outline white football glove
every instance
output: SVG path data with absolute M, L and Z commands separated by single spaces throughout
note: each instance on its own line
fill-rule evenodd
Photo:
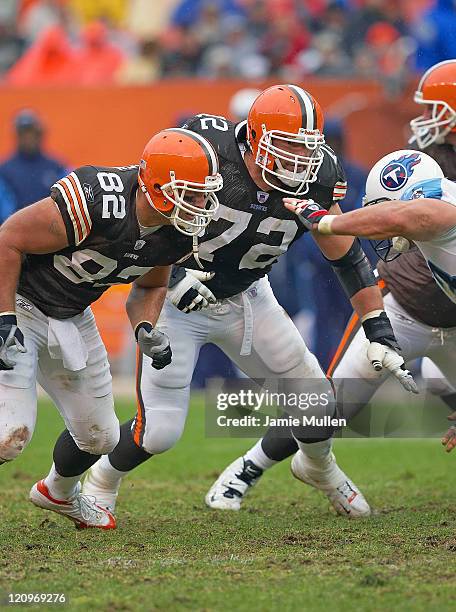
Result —
M 151 323 L 147 321 L 143 321 L 138 324 L 135 329 L 135 336 L 140 349 L 142 353 L 148 356 L 152 359 L 152 367 L 158 370 L 163 368 L 170 364 L 172 360 L 172 351 L 170 345 L 168 336 L 153 327 Z
M 404 360 L 400 354 L 400 348 L 397 341 L 392 327 L 386 312 L 380 310 L 376 310 L 366 314 L 363 318 L 362 323 L 365 334 L 370 343 L 367 352 L 367 357 L 376 371 L 380 371 L 384 367 L 388 369 L 398 380 L 407 391 L 415 393 L 419 392 L 416 384 L 411 374 L 405 367 Z
M 207 272 L 184 268 L 185 275 L 174 284 L 170 283 L 167 295 L 173 304 L 180 310 L 185 313 L 202 309 L 208 307 L 209 303 L 216 303 L 216 297 L 204 283 L 212 279 L 215 273 L 213 272 Z
M 414 393 L 419 393 L 418 388 L 410 372 L 405 367 L 404 359 L 393 349 L 383 344 L 376 342 L 370 342 L 369 346 L 367 350 L 367 355 L 369 360 L 376 371 L 380 371 L 384 367 L 388 369 L 398 380 L 407 391 Z

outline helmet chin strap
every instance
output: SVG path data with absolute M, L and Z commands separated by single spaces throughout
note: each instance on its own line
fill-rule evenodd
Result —
M 195 235 L 193 235 L 192 240 L 192 250 L 193 256 L 196 262 L 201 270 L 204 270 L 204 267 L 200 260 L 199 256 L 199 252 L 198 237 Z

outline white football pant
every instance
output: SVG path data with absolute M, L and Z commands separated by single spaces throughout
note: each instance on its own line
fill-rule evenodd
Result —
M 249 378 L 294 379 L 324 379 L 324 374 L 315 356 L 310 353 L 296 327 L 275 298 L 268 280 L 265 276 L 254 283 L 244 292 L 197 312 L 182 313 L 167 300 L 159 319 L 158 328 L 169 336 L 173 354 L 173 362 L 162 371 L 153 370 L 149 356 L 143 356 L 138 366 L 138 410 L 133 431 L 135 443 L 151 454 L 161 453 L 172 447 L 179 439 L 183 431 L 187 415 L 191 380 L 201 347 L 206 343 L 215 343 Z
M 20 353 L 11 349 L 11 356 L 16 362 L 14 369 L 9 371 L 0 371 L 0 462 L 11 460 L 18 456 L 31 439 L 35 425 L 37 410 L 37 380 L 55 403 L 69 431 L 80 449 L 92 454 L 103 454 L 112 451 L 119 439 L 119 423 L 115 413 L 112 391 L 112 381 L 106 351 L 96 326 L 94 317 L 89 307 L 81 314 L 66 320 L 58 320 L 47 317 L 28 300 L 17 296 L 17 313 L 18 325 L 24 335 L 27 353 Z

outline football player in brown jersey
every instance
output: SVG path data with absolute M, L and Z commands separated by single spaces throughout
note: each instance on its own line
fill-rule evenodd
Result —
M 217 156 L 212 146 L 204 137 L 182 129 L 170 129 L 158 133 L 146 144 L 139 167 L 108 167 L 87 166 L 79 168 L 52 186 L 50 196 L 16 213 L 0 228 L 0 392 L 0 463 L 9 462 L 19 455 L 31 439 L 35 425 L 37 406 L 36 379 L 54 401 L 67 426 L 54 447 L 54 463 L 47 477 L 36 483 L 30 493 L 30 500 L 37 506 L 57 512 L 73 520 L 78 527 L 115 528 L 115 518 L 90 498 L 81 494 L 80 477 L 101 455 L 113 449 L 119 440 L 119 424 L 115 413 L 107 355 L 89 305 L 112 285 L 134 283 L 126 306 L 139 350 L 150 358 L 152 368 L 160 369 L 171 363 L 171 350 L 167 336 L 155 327 L 167 290 L 170 265 L 192 250 L 192 237 L 205 228 L 218 208 L 217 192 L 222 185 Z

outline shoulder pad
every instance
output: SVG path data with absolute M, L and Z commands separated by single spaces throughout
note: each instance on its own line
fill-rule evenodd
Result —
M 321 146 L 324 152 L 324 156 L 322 164 L 318 173 L 317 182 L 322 185 L 330 187 L 334 187 L 335 184 L 339 182 L 346 182 L 345 173 L 339 160 L 333 150 L 326 144 Z
M 208 140 L 213 146 L 221 158 L 231 161 L 238 161 L 241 157 L 238 144 L 236 138 L 236 124 L 222 116 L 206 114 L 200 114 L 193 117 L 185 123 L 182 127 L 186 128 L 199 134 Z
M 65 223 L 70 244 L 78 245 L 85 240 L 90 233 L 94 225 L 107 221 L 111 226 L 113 221 L 124 218 L 126 214 L 126 205 L 129 200 L 132 189 L 136 186 L 138 166 L 116 167 L 83 166 L 72 172 L 55 183 L 51 189 L 51 195 L 57 204 Z

